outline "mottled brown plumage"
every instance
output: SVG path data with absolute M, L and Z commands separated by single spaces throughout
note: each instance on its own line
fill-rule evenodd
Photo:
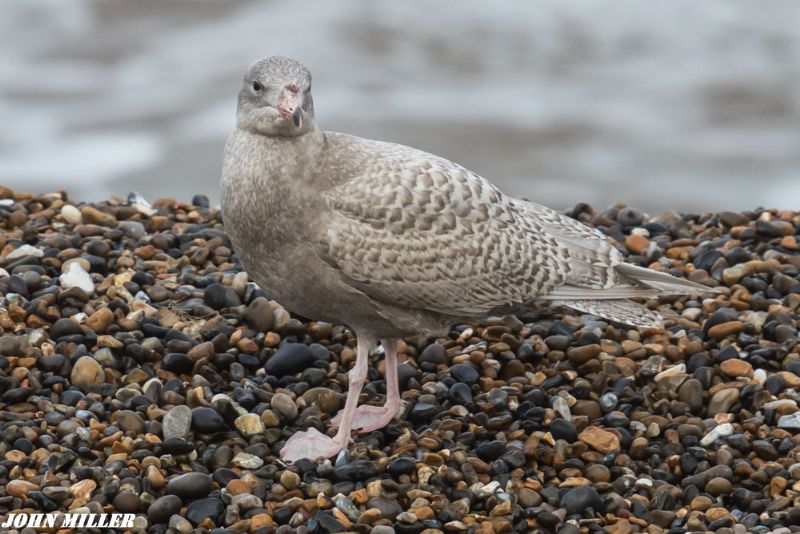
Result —
M 602 234 L 546 207 L 508 197 L 483 178 L 453 162 L 413 148 L 320 130 L 315 122 L 310 92 L 311 77 L 306 68 L 288 58 L 265 58 L 248 69 L 239 98 L 237 126 L 226 147 L 222 184 L 222 207 L 225 224 L 245 269 L 267 292 L 290 309 L 304 316 L 352 326 L 359 339 L 359 363 L 351 379 L 363 382 L 367 350 L 381 337 L 387 346 L 404 334 L 437 333 L 454 322 L 550 305 L 563 305 L 632 325 L 652 325 L 659 316 L 626 298 L 671 293 L 696 293 L 707 288 L 657 272 L 625 264 L 620 254 Z M 333 446 L 320 435 L 306 435 L 306 443 L 288 446 L 286 458 L 293 459 L 304 453 L 326 455 L 345 446 L 353 419 L 345 415 Z M 312 441 L 322 449 L 305 446 Z

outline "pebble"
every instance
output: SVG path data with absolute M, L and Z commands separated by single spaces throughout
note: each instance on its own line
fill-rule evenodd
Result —
M 149 507 L 147 511 L 148 517 L 151 524 L 166 524 L 173 515 L 179 513 L 182 504 L 180 496 L 175 495 L 165 495 L 155 500 Z
M 243 436 L 248 437 L 262 434 L 264 432 L 265 428 L 263 421 L 257 414 L 245 414 L 238 417 L 234 422 L 234 424 L 239 431 Z
M 316 359 L 313 353 L 309 347 L 300 343 L 288 343 L 283 345 L 271 356 L 267 360 L 265 367 L 265 371 L 270 375 L 281 377 L 299 372 L 314 363 Z
M 273 409 L 282 415 L 285 419 L 290 421 L 295 419 L 298 413 L 298 409 L 293 399 L 288 395 L 284 393 L 278 393 L 273 396 L 271 403 Z
M 88 392 L 92 386 L 100 384 L 105 381 L 105 372 L 102 366 L 95 359 L 90 356 L 81 356 L 73 366 L 70 376 L 70 380 L 71 384 L 85 392 Z
M 8 261 L 24 258 L 29 256 L 34 257 L 40 258 L 44 255 L 44 251 L 37 247 L 31 246 L 33 245 L 24 244 L 10 252 L 5 256 L 5 260 Z
M 100 226 L 115 227 L 117 222 L 116 217 L 110 214 L 100 210 L 92 206 L 86 205 L 80 209 L 83 224 L 95 224 Z
M 205 520 L 209 519 L 216 524 L 226 508 L 224 503 L 218 497 L 208 497 L 210 498 L 199 499 L 194 501 L 187 507 L 185 516 L 195 527 Z
M 746 377 L 748 378 L 753 377 L 753 369 L 751 364 L 745 361 L 736 359 L 731 359 L 721 362 L 720 367 L 721 371 L 728 376 L 737 378 L 740 377 Z
M 595 426 L 590 426 L 579 433 L 578 438 L 579 439 L 601 453 L 605 454 L 620 451 L 620 443 L 618 437 L 612 433 Z
M 309 405 L 318 406 L 323 412 L 331 414 L 338 412 L 341 404 L 341 395 L 329 388 L 321 387 L 314 387 L 303 393 L 302 397 L 306 404 Z
M 587 514 L 590 509 L 596 513 L 604 510 L 603 502 L 598 492 L 593 488 L 584 486 L 569 489 L 560 500 L 560 505 L 566 509 L 568 515 L 582 515 Z
M 191 428 L 198 432 L 209 434 L 226 431 L 228 428 L 221 415 L 211 408 L 203 407 L 199 407 L 192 410 L 191 423 Z
M 507 451 L 506 445 L 499 441 L 495 440 L 480 444 L 476 449 L 477 456 L 485 461 L 491 461 L 496 459 L 503 455 Z
M 81 212 L 74 206 L 69 204 L 65 204 L 61 209 L 61 215 L 64 220 L 68 223 L 74 226 L 83 223 Z
M 687 404 L 692 413 L 698 413 L 704 405 L 703 387 L 699 380 L 692 378 L 684 381 L 678 390 L 678 400 Z
M 569 443 L 573 443 L 578 440 L 578 433 L 574 424 L 568 420 L 562 419 L 554 419 L 550 427 L 550 432 L 555 439 L 563 439 Z
M 781 417 L 778 421 L 778 428 L 800 430 L 800 411 L 791 414 L 785 415 Z
M 469 364 L 463 363 L 455 365 L 450 368 L 450 372 L 453 378 L 459 382 L 467 384 L 474 384 L 480 376 L 477 370 Z
M 471 388 L 466 384 L 462 382 L 457 382 L 450 387 L 448 394 L 451 401 L 457 404 L 466 406 L 471 404 L 473 401 L 473 396 Z
M 250 327 L 259 332 L 266 332 L 272 329 L 274 324 L 274 316 L 273 309 L 268 300 L 263 297 L 256 297 L 248 306 L 244 317 Z
M 733 426 L 729 423 L 724 423 L 719 425 L 718 425 L 702 438 L 700 442 L 701 446 L 707 447 L 713 444 L 718 440 L 724 437 L 731 435 L 733 432 Z
M 740 395 L 738 389 L 732 388 L 727 388 L 719 391 L 711 397 L 708 407 L 708 411 L 709 415 L 714 415 L 720 413 L 726 413 L 730 411 L 732 407 L 737 401 Z
M 123 410 L 118 412 L 117 421 L 117 425 L 125 432 L 130 432 L 136 434 L 144 434 L 147 427 L 143 419 L 137 413 L 130 410 Z
M 448 362 L 448 360 L 445 348 L 441 344 L 435 343 L 431 343 L 425 347 L 419 356 L 417 361 L 421 364 L 426 363 L 431 363 L 435 365 L 444 364 Z
M 141 505 L 138 495 L 132 492 L 124 491 L 117 494 L 113 499 L 112 504 L 116 512 L 129 513 L 135 513 L 139 512 Z
M 77 288 L 87 294 L 91 295 L 94 291 L 94 283 L 91 276 L 79 262 L 72 262 L 66 265 L 66 270 L 59 278 L 61 286 L 65 289 Z
M 164 416 L 162 427 L 162 432 L 165 439 L 176 438 L 183 438 L 187 436 L 191 428 L 192 422 L 192 410 L 187 406 L 181 404 L 170 409 Z
M 239 467 L 245 469 L 257 469 L 261 467 L 264 463 L 262 459 L 254 455 L 244 452 L 238 452 L 231 461 L 231 465 L 235 467 Z
M 117 226 L 124 234 L 138 241 L 142 239 L 146 234 L 146 230 L 144 226 L 141 222 L 137 221 L 120 221 Z
M 182 499 L 197 499 L 210 495 L 212 488 L 212 478 L 207 474 L 196 472 L 189 472 L 175 477 L 169 480 L 166 486 L 166 493 L 180 497 Z
M 56 321 L 50 329 L 50 337 L 55 340 L 68 336 L 81 335 L 81 330 L 80 325 L 74 320 L 66 318 L 61 318 Z

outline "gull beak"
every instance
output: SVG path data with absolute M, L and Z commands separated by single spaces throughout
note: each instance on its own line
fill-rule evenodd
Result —
M 288 86 L 283 90 L 278 106 L 279 115 L 287 119 L 291 119 L 295 126 L 299 127 L 302 122 L 302 112 L 303 98 L 295 86 Z

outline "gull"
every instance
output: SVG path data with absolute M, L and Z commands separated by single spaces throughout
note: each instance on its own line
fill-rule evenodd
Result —
M 301 316 L 350 326 L 357 337 L 357 360 L 349 372 L 346 405 L 332 421 L 339 429 L 332 437 L 314 428 L 291 435 L 279 453 L 285 462 L 332 457 L 348 446 L 353 429 L 369 432 L 387 425 L 402 409 L 397 373 L 397 341 L 407 334 L 444 335 L 452 324 L 511 313 L 565 307 L 633 326 L 657 326 L 661 316 L 628 298 L 712 292 L 708 287 L 624 262 L 621 254 L 602 233 L 544 206 L 507 196 L 487 180 L 456 163 L 414 148 L 320 129 L 315 119 L 310 70 L 295 60 L 274 55 L 257 61 L 246 71 L 238 97 L 236 127 L 226 143 L 221 182 L 223 220 L 241 263 L 250 276 L 277 301 Z M 369 353 L 380 342 L 385 352 L 387 392 L 384 406 L 357 405 L 367 374 Z

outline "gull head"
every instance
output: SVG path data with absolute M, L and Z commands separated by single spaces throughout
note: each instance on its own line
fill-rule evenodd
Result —
M 237 121 L 239 128 L 270 137 L 297 137 L 313 129 L 314 123 L 313 101 L 311 95 L 311 75 L 308 69 L 300 63 L 290 58 L 279 56 L 270 56 L 257 61 L 250 66 L 244 76 L 238 100 Z

